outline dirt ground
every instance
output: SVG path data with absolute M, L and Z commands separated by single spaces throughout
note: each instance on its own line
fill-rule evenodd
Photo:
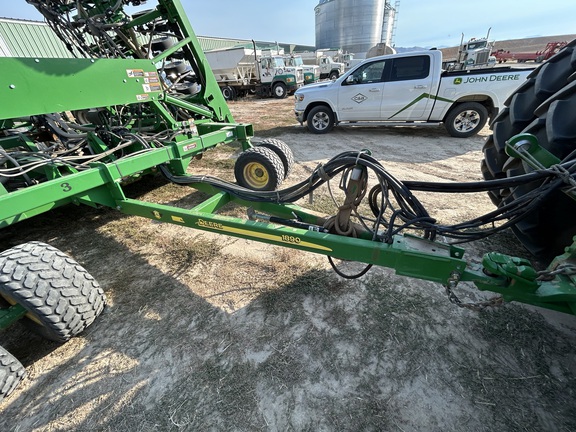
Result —
M 19 322 L 0 335 L 0 343 L 25 365 L 29 374 L 15 392 L 0 404 L 0 431 L 373 431 L 576 431 L 576 318 L 514 303 L 479 312 L 458 308 L 449 302 L 441 285 L 395 275 L 392 269 L 374 268 L 363 278 L 348 281 L 335 275 L 324 257 L 274 246 L 205 233 L 120 214 L 110 209 L 65 207 L 0 232 L 1 249 L 30 240 L 42 240 L 72 255 L 94 275 L 106 292 L 109 304 L 97 321 L 80 336 L 63 345 L 44 341 Z M 398 179 L 441 181 L 480 180 L 481 147 L 489 129 L 470 139 L 451 138 L 441 127 L 337 128 L 328 135 L 312 135 L 293 121 L 292 99 L 280 100 L 250 99 L 229 104 L 237 121 L 254 123 L 257 136 L 281 138 L 292 148 L 297 164 L 287 183 L 305 179 L 317 165 L 343 151 L 367 149 Z M 465 220 L 494 209 L 486 195 L 417 194 L 432 216 L 447 223 Z M 190 207 L 205 197 L 196 192 L 155 179 L 148 185 L 136 184 L 128 191 L 144 200 Z M 525 252 L 509 232 L 466 245 L 468 261 L 478 261 L 484 253 L 492 250 L 525 257 Z M 234 148 L 209 154 L 191 170 L 230 179 L 235 153 Z M 492 296 L 464 285 L 458 287 L 459 296 L 474 301 Z M 312 206 L 321 211 L 326 195 L 319 192 Z M 245 211 L 234 207 L 229 212 L 240 215 Z

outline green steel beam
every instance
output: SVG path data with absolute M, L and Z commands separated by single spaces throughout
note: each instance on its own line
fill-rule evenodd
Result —
M 49 113 L 146 102 L 162 99 L 163 95 L 156 68 L 150 60 L 122 59 L 64 59 L 0 58 L 0 68 L 3 72 L 0 76 L 0 98 L 3 102 L 0 106 L 0 120 Z
M 16 304 L 6 308 L 0 310 L 0 330 L 4 329 L 8 327 L 15 322 L 25 316 L 27 311 L 22 305 Z
M 331 256 L 337 258 L 394 268 L 398 274 L 415 277 L 436 282 L 446 283 L 452 271 L 463 272 L 467 263 L 461 259 L 462 249 L 412 236 L 397 236 L 391 244 L 324 233 L 279 225 L 224 216 L 197 210 L 211 210 L 220 206 L 220 201 L 233 200 L 233 198 L 220 196 L 209 204 L 191 210 L 130 199 L 118 200 L 116 208 L 123 213 L 144 217 L 158 221 L 272 244 Z
M 81 200 L 85 202 L 95 201 L 107 206 L 115 198 L 107 195 L 101 187 L 117 185 L 125 178 L 137 175 L 156 166 L 174 161 L 190 160 L 194 156 L 220 143 L 228 143 L 237 140 L 237 134 L 244 136 L 251 131 L 240 127 L 231 127 L 224 123 L 222 129 L 174 143 L 168 144 L 164 147 L 153 149 L 147 152 L 120 159 L 108 164 L 101 163 L 92 165 L 90 169 L 37 184 L 32 187 L 25 188 L 5 194 L 0 194 L 0 228 L 4 227 L 50 210 L 54 208 Z M 185 162 L 178 169 L 185 172 Z

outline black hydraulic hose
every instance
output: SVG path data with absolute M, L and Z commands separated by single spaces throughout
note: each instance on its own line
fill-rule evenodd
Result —
M 537 208 L 546 197 L 565 184 L 563 178 L 557 177 L 554 171 L 545 169 L 508 179 L 501 179 L 483 182 L 457 183 L 401 182 L 388 173 L 379 162 L 367 154 L 355 152 L 346 152 L 336 156 L 316 169 L 308 179 L 285 189 L 274 191 L 255 191 L 241 187 L 236 184 L 208 176 L 174 176 L 166 166 L 160 166 L 161 172 L 172 182 L 185 185 L 200 183 L 208 184 L 245 201 L 283 203 L 294 202 L 308 195 L 317 188 L 339 174 L 359 165 L 369 168 L 376 176 L 379 184 L 370 191 L 368 199 L 375 218 L 372 225 L 373 239 L 380 241 L 389 241 L 395 235 L 407 228 L 423 230 L 425 238 L 434 239 L 437 234 L 454 239 L 456 243 L 480 239 L 513 225 Z M 455 193 L 464 192 L 482 192 L 493 189 L 507 187 L 512 188 L 541 179 L 543 184 L 538 188 L 486 214 L 455 225 L 440 225 L 432 218 L 417 198 L 412 194 L 412 190 Z M 573 161 L 560 164 L 571 173 L 576 167 Z M 384 220 L 384 214 L 392 212 L 389 221 Z M 380 226 L 386 227 L 382 235 L 377 234 Z M 485 226 L 503 221 L 507 221 L 491 228 Z M 367 220 L 362 216 L 357 215 L 361 221 Z M 397 204 L 392 205 L 392 195 Z
M 510 187 L 518 186 L 548 177 L 549 173 L 539 171 L 535 171 L 530 173 L 509 178 L 474 182 L 452 182 L 454 183 L 443 182 L 404 181 L 403 184 L 411 190 L 426 192 L 457 193 L 463 193 L 486 192 L 490 190 L 495 190 Z

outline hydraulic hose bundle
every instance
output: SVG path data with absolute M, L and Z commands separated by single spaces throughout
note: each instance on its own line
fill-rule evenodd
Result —
M 362 169 L 376 177 L 376 185 L 368 192 L 368 200 L 372 215 L 364 216 L 355 211 L 350 211 L 349 215 L 353 215 L 363 227 L 371 232 L 374 240 L 378 241 L 391 242 L 394 236 L 404 230 L 410 229 L 422 232 L 424 237 L 432 240 L 439 235 L 453 239 L 456 244 L 480 239 L 507 228 L 517 222 L 538 206 L 546 196 L 574 179 L 576 171 L 576 160 L 568 158 L 559 165 L 560 170 L 552 168 L 535 171 L 529 174 L 508 179 L 467 183 L 440 183 L 396 180 L 376 159 L 364 152 L 345 152 L 336 156 L 323 165 L 317 167 L 309 178 L 297 184 L 281 190 L 268 192 L 256 192 L 226 181 L 207 176 L 172 176 L 166 167 L 160 168 L 165 176 L 174 183 L 190 185 L 197 183 L 207 183 L 242 200 L 259 202 L 292 203 L 311 194 L 318 188 L 342 173 L 343 177 L 341 188 L 346 190 L 351 170 Z M 467 221 L 452 225 L 439 224 L 427 211 L 413 192 L 420 191 L 446 193 L 468 193 L 481 192 L 506 187 L 517 187 L 536 181 L 541 183 L 540 187 L 522 198 L 488 213 Z M 352 232 L 339 232 L 336 228 L 335 233 L 352 236 Z M 357 208 L 359 203 L 355 202 L 353 207 Z

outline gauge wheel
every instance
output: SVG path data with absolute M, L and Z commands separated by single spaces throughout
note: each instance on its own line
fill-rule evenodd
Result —
M 25 369 L 19 361 L 1 346 L 0 347 L 0 401 L 9 396 L 22 380 L 26 373 Z
M 286 85 L 282 82 L 278 82 L 273 85 L 272 90 L 273 96 L 278 99 L 281 99 L 286 98 L 287 94 L 287 89 Z
M 289 146 L 284 142 L 278 139 L 269 138 L 261 141 L 256 144 L 259 147 L 264 147 L 269 149 L 273 151 L 280 159 L 283 165 L 284 171 L 284 178 L 288 177 L 289 174 L 294 164 L 294 158 L 293 153 Z
M 101 313 L 105 305 L 105 295 L 96 280 L 81 266 L 74 260 L 59 250 L 47 244 L 39 242 L 29 242 L 12 248 L 0 253 L 0 296 L 11 304 L 19 304 L 28 311 L 24 323 L 43 337 L 59 342 L 64 342 L 86 329 Z
M 483 147 L 482 175 L 487 180 L 510 178 L 531 172 L 535 170 L 520 159 L 510 157 L 505 153 L 506 143 L 511 137 L 520 133 L 532 134 L 537 138 L 539 145 L 561 160 L 565 158 L 576 149 L 576 84 L 574 80 L 576 69 L 576 39 L 532 72 L 527 79 L 505 102 L 506 107 L 496 116 L 491 125 L 492 133 Z M 537 257 L 546 261 L 562 253 L 565 247 L 570 245 L 576 232 L 576 202 L 560 190 L 556 190 L 542 199 L 538 206 L 512 227 L 514 233 L 528 251 Z M 542 182 L 534 182 L 515 187 L 491 191 L 489 195 L 493 203 L 500 207 L 522 198 L 527 194 L 537 192 Z
M 281 159 L 277 156 L 275 152 L 265 147 L 253 147 L 241 153 L 236 162 L 234 170 L 236 179 L 238 184 L 246 188 L 257 191 L 269 191 L 277 189 L 284 178 L 284 168 Z
M 307 126 L 309 130 L 313 133 L 318 134 L 322 134 L 331 131 L 335 124 L 334 115 L 331 109 L 324 105 L 320 105 L 311 109 L 307 117 Z
M 481 104 L 476 102 L 468 102 L 459 104 L 450 111 L 447 115 L 444 122 L 445 127 L 449 134 L 454 137 L 463 138 L 469 137 L 479 132 L 486 124 L 488 117 L 487 109 Z

